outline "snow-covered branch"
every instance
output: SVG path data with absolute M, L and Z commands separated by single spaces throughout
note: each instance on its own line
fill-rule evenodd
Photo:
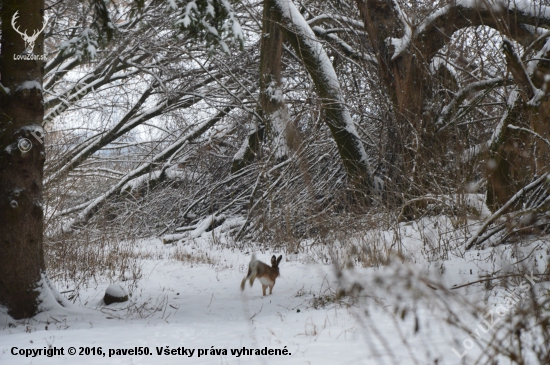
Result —
M 107 191 L 89 203 L 77 217 L 64 227 L 64 231 L 70 231 L 86 223 L 108 198 L 120 192 L 123 187 L 131 180 L 150 172 L 157 164 L 168 158 L 184 144 L 199 137 L 229 113 L 234 107 L 226 107 L 214 117 L 200 124 L 191 131 L 154 156 L 148 161 L 137 168 L 129 172 Z
M 291 0 L 276 0 L 275 2 L 284 34 L 293 47 L 296 53 L 302 60 L 315 85 L 324 106 L 327 117 L 327 123 L 339 150 L 342 161 L 348 173 L 350 180 L 367 191 L 372 187 L 372 171 L 363 145 L 354 125 L 342 94 L 339 81 L 331 62 L 322 45 L 316 38 L 313 31 Z
M 395 59 L 410 48 L 412 44 L 422 50 L 425 58 L 429 60 L 448 40 L 453 33 L 462 28 L 482 25 L 491 27 L 511 38 L 527 45 L 532 41 L 533 35 L 524 25 L 546 26 L 550 25 L 550 7 L 527 0 L 510 1 L 492 0 L 487 1 L 467 0 L 456 0 L 433 13 L 414 29 L 412 36 L 405 34 L 400 38 L 392 38 L 391 42 L 395 48 L 392 59 Z
M 446 126 L 453 116 L 455 111 L 462 103 L 469 96 L 478 91 L 490 89 L 508 84 L 512 81 L 510 79 L 498 78 L 494 78 L 496 79 L 491 79 L 474 82 L 465 87 L 461 89 L 453 99 L 442 109 L 439 117 L 436 123 L 440 131 Z
M 357 50 L 336 35 L 328 32 L 323 28 L 319 26 L 313 26 L 312 29 L 317 36 L 335 43 L 338 47 L 338 49 L 342 51 L 344 55 L 354 60 L 361 60 L 366 61 L 375 65 L 379 64 L 376 57 Z

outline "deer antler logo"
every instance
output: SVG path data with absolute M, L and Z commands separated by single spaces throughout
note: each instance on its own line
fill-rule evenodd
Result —
M 37 38 L 42 33 L 46 26 L 47 20 L 43 22 L 43 28 L 38 31 L 34 30 L 32 36 L 27 35 L 27 29 L 23 32 L 19 31 L 19 28 L 15 25 L 16 20 L 19 16 L 18 15 L 18 11 L 16 11 L 12 18 L 11 24 L 13 28 L 17 33 L 21 35 L 25 43 L 25 52 L 28 54 L 33 54 L 34 45 Z

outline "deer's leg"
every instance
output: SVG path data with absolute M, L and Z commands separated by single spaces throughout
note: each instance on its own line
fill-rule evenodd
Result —
M 266 292 L 267 286 L 262 284 L 263 297 L 264 296 L 266 296 Z

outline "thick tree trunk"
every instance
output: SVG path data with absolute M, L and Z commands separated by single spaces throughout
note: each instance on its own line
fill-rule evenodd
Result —
M 446 140 L 453 137 L 442 133 L 437 134 L 438 138 L 432 138 L 436 134 L 434 108 L 427 106 L 434 105 L 433 78 L 430 71 L 430 63 L 435 55 L 458 29 L 474 26 L 489 26 L 526 47 L 535 39 L 526 23 L 539 26 L 550 22 L 550 17 L 545 16 L 546 12 L 537 5 L 517 7 L 503 1 L 500 8 L 489 4 L 458 0 L 451 2 L 418 24 L 412 25 L 400 8 L 398 2 L 393 0 L 356 0 L 364 25 L 377 58 L 380 78 L 392 103 L 397 135 L 392 145 L 394 154 L 401 158 L 392 167 L 401 178 L 393 181 L 401 181 L 402 192 L 425 193 L 414 189 L 423 186 L 424 168 L 430 166 L 429 161 L 435 156 L 445 156 Z M 522 159 L 518 154 L 518 133 L 507 130 L 507 124 L 526 118 L 526 114 L 533 116 L 531 112 L 514 107 L 507 115 L 499 138 L 493 138 L 488 167 L 488 200 L 494 209 L 498 209 L 522 186 L 525 180 L 518 177 L 527 170 L 512 167 Z M 518 65 L 510 68 L 521 91 L 528 94 L 531 86 L 524 69 Z M 537 130 L 547 130 L 537 122 Z M 537 149 L 546 153 L 546 147 Z M 439 160 L 443 165 L 446 160 Z M 525 147 L 520 148 L 524 154 Z
M 525 103 L 521 98 L 518 91 L 514 91 L 509 101 L 509 108 L 506 114 L 502 118 L 493 135 L 489 146 L 486 167 L 487 184 L 486 203 L 493 213 L 497 211 L 524 186 L 528 183 L 532 175 L 530 158 L 525 158 L 528 154 L 525 142 L 529 137 L 509 128 L 510 125 L 528 116 Z M 510 205 L 510 209 L 518 208 Z
M 424 113 L 425 100 L 432 96 L 431 83 L 431 77 L 427 63 L 418 50 L 412 47 L 394 57 L 397 45 L 388 41 L 392 39 L 401 39 L 408 31 L 402 20 L 398 11 L 392 1 L 368 0 L 357 0 L 357 5 L 378 61 L 379 76 L 392 103 L 393 119 L 388 122 L 393 124 L 389 126 L 388 145 L 385 169 L 387 176 L 394 186 L 388 188 L 398 194 L 395 198 L 399 200 L 398 195 L 412 193 L 410 188 L 418 183 L 417 179 L 422 176 L 422 170 L 418 165 L 418 155 L 419 149 L 430 149 L 433 139 L 433 129 L 434 123 Z M 421 133 L 428 138 L 423 139 Z
M 547 140 L 550 127 L 550 103 L 547 99 L 548 81 L 543 80 L 549 69 L 545 61 L 535 64 L 530 75 L 520 57 L 515 51 L 512 43 L 504 38 L 503 45 L 503 51 L 506 58 L 507 67 L 517 86 L 509 98 L 507 111 L 494 132 L 489 147 L 489 157 L 487 165 L 487 177 L 488 183 L 486 201 L 489 208 L 493 211 L 497 211 L 507 203 L 518 191 L 529 183 L 535 177 L 548 172 L 549 166 L 549 148 Z M 536 54 L 535 60 L 546 59 L 550 53 L 543 50 L 544 54 Z M 515 210 L 520 208 L 522 201 L 518 201 L 517 205 L 508 207 Z
M 25 44 L 21 35 L 14 30 L 11 24 L 13 15 L 17 10 L 19 17 L 16 22 L 20 30 L 27 30 L 27 34 L 32 35 L 33 30 L 39 31 L 43 27 L 44 4 L 43 0 L 18 1 L 11 0 L 2 2 L 1 16 L 2 22 L 2 53 L 0 59 L 0 67 L 2 88 L 0 102 L 0 304 L 6 306 L 9 314 L 15 318 L 29 318 L 38 312 L 40 288 L 45 284 L 40 281 L 45 270 L 43 251 L 43 207 L 42 188 L 43 166 L 45 160 L 44 145 L 32 134 L 40 136 L 43 131 L 41 126 L 44 114 L 42 88 L 44 62 L 40 60 L 14 60 L 14 55 L 19 56 L 25 51 Z M 33 51 L 35 55 L 43 55 L 43 33 L 36 39 Z

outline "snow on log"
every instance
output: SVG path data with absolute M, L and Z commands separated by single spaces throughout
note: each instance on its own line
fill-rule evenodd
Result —
M 182 227 L 175 230 L 179 232 L 186 231 L 188 232 L 167 235 L 163 236 L 162 239 L 163 245 L 184 239 L 192 239 L 200 237 L 203 233 L 213 231 L 217 233 L 225 232 L 234 228 L 243 226 L 246 220 L 242 217 L 227 218 L 225 214 L 214 214 L 207 217 L 195 225 L 188 227 Z

